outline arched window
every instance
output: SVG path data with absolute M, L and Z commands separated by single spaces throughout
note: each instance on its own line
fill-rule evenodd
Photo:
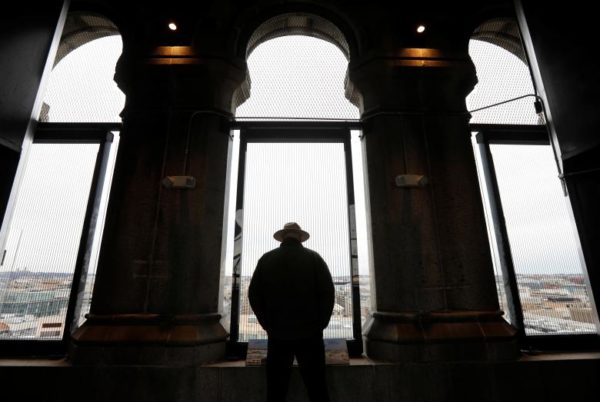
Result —
M 476 67 L 478 83 L 467 99 L 467 105 L 472 114 L 471 123 L 494 124 L 544 124 L 542 116 L 537 114 L 534 106 L 535 94 L 529 70 L 526 64 L 515 55 L 497 45 L 475 39 L 470 41 L 469 52 Z
M 121 122 L 119 115 L 123 108 L 125 100 L 125 96 L 114 81 L 115 67 L 122 50 L 122 39 L 116 32 L 112 35 L 90 40 L 84 43 L 70 52 L 54 66 L 45 94 L 43 107 L 40 121 L 53 123 L 58 122 Z M 80 36 L 80 40 L 87 40 L 87 36 Z
M 115 65 L 121 52 L 121 39 L 115 26 L 108 20 L 97 15 L 71 13 L 67 19 L 53 68 L 44 95 L 44 102 L 33 140 L 24 145 L 18 176 L 11 196 L 12 208 L 3 223 L 1 245 L 3 250 L 0 271 L 0 327 L 8 329 L 0 333 L 0 339 L 60 341 L 68 337 L 71 329 L 82 321 L 89 308 L 99 246 L 118 139 L 120 116 L 125 98 L 114 82 Z
M 261 44 L 252 51 L 247 60 L 252 88 L 250 98 L 236 109 L 236 119 L 311 119 L 316 120 L 329 119 L 342 120 L 359 118 L 358 108 L 351 104 L 344 96 L 344 83 L 348 60 L 341 50 L 331 43 L 321 39 L 307 36 L 295 35 L 275 38 Z
M 234 340 L 245 341 L 266 337 L 255 318 L 247 300 L 247 287 L 257 261 L 262 254 L 278 245 L 271 235 L 286 222 L 296 221 L 312 234 L 306 245 L 320 253 L 328 264 L 336 285 L 336 304 L 331 322 L 324 334 L 325 338 L 360 339 L 361 320 L 358 305 L 369 306 L 368 300 L 359 300 L 358 284 L 359 270 L 368 272 L 363 248 L 365 225 L 362 179 L 354 180 L 362 171 L 359 132 L 350 126 L 359 118 L 359 110 L 345 98 L 344 87 L 348 62 L 348 46 L 342 34 L 330 23 L 317 16 L 282 16 L 263 24 L 249 40 L 250 53 L 247 60 L 251 86 L 250 98 L 237 108 L 236 114 L 239 130 L 234 131 L 237 147 L 233 155 L 240 155 L 238 183 L 231 186 L 237 189 L 237 202 L 230 202 L 230 214 L 235 216 L 235 241 L 232 266 L 226 271 L 225 316 L 231 306 L 231 333 Z M 237 181 L 238 171 L 233 168 L 232 182 Z M 360 298 L 368 298 L 368 284 Z M 357 252 L 357 231 L 360 245 Z M 363 259 L 359 264 L 357 254 Z
M 475 65 L 479 82 L 466 101 L 472 115 L 475 153 L 488 226 L 500 304 L 507 313 L 507 318 L 527 336 L 593 334 L 598 332 L 596 313 L 569 201 L 560 178 L 560 159 L 557 151 L 552 147 L 546 130 L 542 104 L 536 94 L 520 39 L 517 23 L 511 20 L 499 19 L 484 23 L 475 32 L 468 48 Z

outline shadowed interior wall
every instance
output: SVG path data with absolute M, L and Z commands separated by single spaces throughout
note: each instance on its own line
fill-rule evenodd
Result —
M 19 153 L 7 147 L 0 145 L 0 221 L 1 224 L 6 208 L 12 187 L 13 181 L 17 168 L 19 157 Z
M 55 33 L 64 3 L 62 0 L 52 0 L 43 2 L 34 6 L 27 3 L 14 3 L 11 12 L 3 12 L 0 18 L 0 50 L 2 54 L 0 61 L 0 143 L 13 149 L 19 151 L 34 108 L 39 89 L 46 67 L 51 48 L 55 40 Z
M 533 69 L 533 76 L 541 96 L 545 101 L 551 132 L 558 142 L 565 181 L 569 193 L 595 299 L 600 301 L 600 250 L 597 246 L 600 236 L 600 215 L 597 201 L 600 197 L 600 137 L 597 130 L 600 125 L 600 99 L 597 92 L 600 84 L 600 61 L 590 54 L 597 46 L 597 27 L 596 14 L 590 11 L 583 1 L 576 1 L 566 6 L 564 2 L 545 4 L 542 9 L 536 1 L 522 0 L 516 2 L 519 22 Z

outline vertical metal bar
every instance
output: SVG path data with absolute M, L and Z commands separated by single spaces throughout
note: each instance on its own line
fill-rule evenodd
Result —
M 23 229 L 21 229 L 15 249 L 13 260 L 9 272 L 9 276 L 5 286 L 3 290 L 0 297 L 0 312 L 6 313 L 5 308 L 5 303 L 7 294 L 9 290 L 9 285 L 12 283 L 15 263 L 17 259 L 22 237 L 23 233 Z M 6 255 L 6 249 L 3 254 Z M 7 313 L 11 313 L 10 309 Z
M 507 296 L 509 313 L 513 321 L 512 324 L 518 329 L 518 334 L 522 339 L 525 335 L 524 320 L 522 306 L 519 293 L 517 280 L 504 215 L 494 164 L 489 145 L 484 132 L 476 134 L 476 138 L 481 159 L 483 177 L 489 194 L 488 198 L 490 206 L 490 211 L 492 223 L 492 228 L 495 232 L 496 244 L 499 253 L 501 269 L 503 274 L 505 291 Z
M 230 342 L 237 343 L 239 339 L 239 323 L 241 298 L 241 268 L 243 229 L 243 225 L 241 228 L 236 221 L 234 233 L 234 253 L 233 258 L 231 302 L 230 329 Z M 246 159 L 247 141 L 244 129 L 240 129 L 240 140 L 238 170 L 238 177 L 236 199 L 236 216 L 238 211 L 243 211 L 243 195 Z M 236 255 L 236 248 L 241 251 Z
M 358 263 L 358 247 L 356 234 L 357 230 L 356 214 L 355 210 L 356 206 L 353 180 L 354 176 L 353 172 L 351 142 L 351 130 L 347 128 L 347 135 L 343 141 L 345 154 L 347 193 L 348 207 L 349 233 L 350 250 L 351 284 L 352 304 L 353 308 L 352 313 L 352 324 L 354 341 L 350 345 L 349 352 L 353 355 L 358 355 L 362 354 L 362 329 L 361 320 L 360 289 Z M 352 235 L 353 230 L 355 235 L 353 243 Z
M 100 206 L 103 194 L 105 190 L 106 178 L 108 167 L 108 162 L 113 148 L 114 135 L 110 132 L 106 135 L 104 143 L 102 143 L 98 153 L 98 158 L 101 158 L 99 167 L 98 178 L 95 188 L 91 188 L 90 192 L 94 192 L 94 198 L 90 220 L 88 234 L 85 246 L 85 251 L 81 265 L 81 270 L 79 274 L 79 282 L 77 290 L 73 320 L 71 324 L 71 332 L 75 330 L 79 324 L 79 319 L 83 306 L 85 289 L 88 277 L 88 271 L 90 266 L 91 254 L 95 236 L 98 229 L 98 219 L 100 212 Z
M 113 133 L 107 133 L 105 141 L 101 142 L 97 153 L 96 164 L 90 187 L 84 223 L 82 228 L 77 257 L 71 287 L 68 306 L 65 321 L 65 326 L 63 334 L 63 341 L 67 342 L 72 332 L 76 327 L 76 322 L 74 321 L 76 316 L 76 305 L 78 300 L 79 292 L 85 284 L 85 274 L 87 271 L 96 223 L 97 214 L 101 197 L 101 190 L 108 160 L 110 145 L 113 139 Z

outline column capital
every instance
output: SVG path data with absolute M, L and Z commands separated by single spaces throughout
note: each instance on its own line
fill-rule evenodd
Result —
M 351 62 L 349 66 L 346 87 L 346 97 L 359 107 L 363 116 L 382 111 L 429 112 L 466 112 L 465 98 L 473 89 L 477 81 L 475 68 L 468 54 L 455 51 L 451 52 L 430 48 L 403 48 L 393 53 L 371 53 Z
M 148 54 L 138 55 L 123 53 L 117 65 L 115 80 L 126 95 L 127 101 L 124 112 L 124 116 L 137 110 L 158 109 L 200 109 L 214 110 L 227 114 L 233 115 L 235 108 L 249 97 L 250 89 L 250 82 L 245 61 L 239 58 L 200 53 L 193 46 L 155 46 Z

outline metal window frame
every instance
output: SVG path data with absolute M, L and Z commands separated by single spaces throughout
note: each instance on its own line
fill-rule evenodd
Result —
M 351 143 L 351 129 L 361 129 L 359 122 L 338 121 L 340 122 L 326 121 L 236 121 L 231 125 L 231 130 L 239 130 L 240 139 L 237 188 L 236 195 L 236 210 L 243 208 L 244 185 L 247 144 L 263 142 L 276 143 L 302 142 L 307 143 L 340 143 L 344 145 L 348 210 L 348 217 L 350 222 L 350 205 L 355 205 Z M 351 261 L 355 257 L 352 251 L 351 236 L 349 231 L 348 237 L 350 256 L 352 306 L 352 339 L 346 339 L 349 356 L 360 356 L 363 351 L 363 347 L 360 308 L 360 291 L 358 277 L 358 270 Z M 239 342 L 239 320 L 241 289 L 241 273 L 235 265 L 232 274 L 230 337 L 228 343 L 228 353 L 237 356 L 245 356 L 247 349 L 247 342 Z
M 99 147 L 95 163 L 77 254 L 65 320 L 62 339 L 45 340 L 41 339 L 30 340 L 16 339 L 0 339 L 0 357 L 27 357 L 34 356 L 61 357 L 65 355 L 71 334 L 76 328 L 81 306 L 79 297 L 85 286 L 90 252 L 96 227 L 95 217 L 98 213 L 110 153 L 114 136 L 112 132 L 122 130 L 122 123 L 38 123 L 32 143 L 71 143 L 75 144 L 90 143 L 98 143 Z
M 546 126 L 542 125 L 511 125 L 473 124 L 469 127 L 474 132 L 482 164 L 482 174 L 487 186 L 490 203 L 490 212 L 492 216 L 492 226 L 491 230 L 495 231 L 497 242 L 496 246 L 499 252 L 501 261 L 501 270 L 506 282 L 506 294 L 509 312 L 513 321 L 512 325 L 516 327 L 519 343 L 522 350 L 527 352 L 544 351 L 579 351 L 595 349 L 600 349 L 600 334 L 536 335 L 526 335 L 524 327 L 524 318 L 515 271 L 497 179 L 494 163 L 490 150 L 490 144 L 537 145 L 551 145 Z

